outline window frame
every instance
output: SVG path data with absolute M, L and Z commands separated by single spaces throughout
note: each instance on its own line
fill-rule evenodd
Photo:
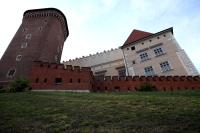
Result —
M 7 77 L 14 77 L 15 73 L 16 73 L 16 69 L 14 68 L 10 68 L 12 69 L 9 69 L 7 73 Z M 12 70 L 12 74 L 11 72 Z
M 150 59 L 148 52 L 143 52 L 139 54 L 140 60 L 142 62 Z
M 159 62 L 160 68 L 162 73 L 172 70 L 172 67 L 169 61 L 165 61 L 160 63 Z M 165 63 L 166 63 L 166 64 L 165 65 Z
M 165 52 L 163 48 L 164 47 L 157 47 L 153 49 L 154 53 L 156 57 L 159 56 L 163 55 L 164 53 L 165 55 Z
M 154 67 L 152 66 L 148 66 L 144 68 L 144 74 L 147 76 L 152 76 L 156 75 L 155 70 L 154 72 Z M 147 71 L 147 69 L 148 69 L 148 70 Z
M 17 55 L 16 57 L 16 61 L 21 61 L 22 57 L 22 55 Z

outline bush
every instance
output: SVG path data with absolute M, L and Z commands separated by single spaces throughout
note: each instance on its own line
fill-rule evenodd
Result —
M 29 82 L 26 78 L 22 77 L 20 77 L 16 79 L 10 83 L 10 91 L 13 92 L 20 92 L 25 91 L 28 87 L 29 89 Z
M 146 83 L 141 84 L 139 88 L 138 87 L 138 91 L 156 91 L 156 87 L 150 83 L 146 82 Z

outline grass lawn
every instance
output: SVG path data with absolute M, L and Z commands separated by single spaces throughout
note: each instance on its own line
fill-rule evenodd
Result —
M 0 132 L 5 133 L 9 132 L 22 133 L 33 132 L 37 133 L 74 132 L 96 132 L 109 132 L 107 133 L 123 132 L 132 133 L 130 132 L 143 133 L 157 132 L 166 133 L 195 133 L 200 132 L 200 90 L 194 91 L 161 92 L 147 92 L 125 93 L 84 93 L 50 92 L 34 92 L 12 93 L 0 93 Z

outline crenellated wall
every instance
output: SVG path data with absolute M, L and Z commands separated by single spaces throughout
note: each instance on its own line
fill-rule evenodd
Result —
M 33 66 L 29 76 L 29 80 L 31 81 L 31 87 L 35 90 L 89 90 L 87 91 L 91 90 L 92 73 L 90 68 L 88 67 L 84 67 L 80 68 L 79 66 L 73 66 L 69 65 L 65 66 L 63 64 L 59 64 L 40 62 L 35 62 Z
M 96 76 L 100 74 L 103 75 L 107 76 L 118 75 L 118 69 L 116 68 L 123 67 L 124 67 L 124 63 L 122 50 L 120 49 L 113 49 L 106 51 L 102 52 L 87 56 L 84 56 L 80 58 L 78 58 L 64 62 L 63 63 L 63 64 L 68 65 L 74 65 L 86 67 L 91 67 L 91 71 L 92 70 L 94 75 Z M 100 73 L 103 72 L 105 73 Z
M 33 90 L 59 90 L 82 91 L 91 91 L 95 92 L 116 91 L 137 91 L 140 86 L 145 83 L 150 83 L 156 87 L 157 91 L 172 91 L 177 90 L 196 89 L 200 89 L 200 76 L 155 76 L 151 77 L 151 76 L 147 77 L 143 76 L 124 76 L 126 77 L 113 76 L 97 77 L 93 76 L 91 69 L 88 67 L 83 67 L 68 65 L 48 63 L 38 61 L 33 63 L 34 64 L 30 73 L 29 78 Z
M 140 86 L 145 83 L 150 83 L 156 87 L 157 91 L 172 91 L 177 90 L 196 89 L 200 89 L 200 76 L 157 76 L 152 77 L 138 76 L 129 76 L 125 77 L 113 76 L 108 76 L 106 77 L 101 79 L 99 78 L 94 78 L 93 87 L 93 91 L 98 91 L 102 92 L 107 91 L 137 91 Z

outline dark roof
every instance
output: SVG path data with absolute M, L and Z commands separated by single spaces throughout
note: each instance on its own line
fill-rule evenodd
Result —
M 128 38 L 125 42 L 121 48 L 123 48 L 130 45 L 134 43 L 136 43 L 140 41 L 144 41 L 144 40 L 160 34 L 167 32 L 168 32 L 170 31 L 173 35 L 173 28 L 171 28 L 173 27 L 169 28 L 159 32 L 153 34 L 153 33 L 146 32 L 144 31 L 136 30 L 134 29 L 131 34 L 130 34 Z
M 24 12 L 23 16 L 25 16 L 26 13 L 32 12 L 45 11 L 52 10 L 57 12 L 64 18 L 65 28 L 67 29 L 65 29 L 67 32 L 67 37 L 69 34 L 68 25 L 67 24 L 67 20 L 65 16 L 59 9 L 53 8 L 43 8 L 39 9 L 34 9 L 28 10 Z

